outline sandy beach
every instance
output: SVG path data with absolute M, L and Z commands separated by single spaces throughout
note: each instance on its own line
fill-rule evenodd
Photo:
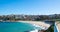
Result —
M 43 27 L 43 29 L 51 27 L 50 26 L 50 24 L 48 24 L 43 21 L 17 21 L 19 22 L 28 23 L 38 25 Z

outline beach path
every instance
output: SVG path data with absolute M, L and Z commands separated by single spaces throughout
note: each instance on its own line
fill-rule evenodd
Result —
M 57 21 L 56 23 L 57 25 L 58 31 L 60 32 L 60 21 Z

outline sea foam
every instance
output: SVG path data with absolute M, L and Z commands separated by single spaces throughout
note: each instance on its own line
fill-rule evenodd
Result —
M 36 29 L 32 31 L 29 32 L 38 32 L 38 30 Z

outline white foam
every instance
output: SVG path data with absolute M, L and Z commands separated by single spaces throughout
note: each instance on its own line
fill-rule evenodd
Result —
M 29 32 L 38 32 L 38 30 L 36 29 L 32 31 Z
M 39 26 L 39 25 L 34 24 L 32 25 L 39 28 L 40 27 L 42 29 L 46 30 L 47 28 L 43 26 Z
M 33 24 L 33 26 L 37 27 L 41 27 L 38 25 Z

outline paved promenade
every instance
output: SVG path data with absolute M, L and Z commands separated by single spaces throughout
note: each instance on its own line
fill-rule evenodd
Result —
M 60 21 L 57 21 L 56 23 L 58 30 L 58 32 L 60 32 Z

